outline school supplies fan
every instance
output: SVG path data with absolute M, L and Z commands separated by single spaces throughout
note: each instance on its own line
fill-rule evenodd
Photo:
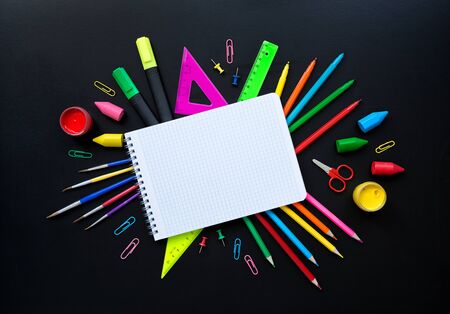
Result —
M 205 73 L 186 47 L 184 47 L 181 67 L 175 108 L 175 112 L 179 114 L 189 115 L 194 114 L 227 105 L 227 102 Z M 210 104 L 203 104 L 191 102 L 190 99 L 191 88 L 193 82 L 197 83 L 202 92 L 203 92 L 210 102 Z

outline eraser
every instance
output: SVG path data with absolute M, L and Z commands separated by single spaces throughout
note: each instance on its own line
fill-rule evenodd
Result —
M 120 121 L 123 116 L 125 112 L 124 109 L 110 102 L 104 102 L 96 101 L 94 103 L 99 110 L 105 115 L 115 120 L 116 121 Z

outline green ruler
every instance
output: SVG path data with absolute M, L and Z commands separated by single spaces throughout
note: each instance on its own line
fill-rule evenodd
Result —
M 243 88 L 239 97 L 237 101 L 241 101 L 257 97 L 272 63 L 278 50 L 278 46 L 272 43 L 264 40 L 256 58 Z
M 161 280 L 165 276 L 183 254 L 195 239 L 200 233 L 203 229 L 200 229 L 182 234 L 175 236 L 169 237 L 167 243 L 164 259 L 162 271 L 161 276 Z

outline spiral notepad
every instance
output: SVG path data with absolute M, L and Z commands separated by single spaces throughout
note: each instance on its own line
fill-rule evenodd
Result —
M 149 226 L 156 241 L 168 237 L 232 220 L 303 200 L 307 196 L 298 163 L 279 97 L 274 93 L 255 98 L 153 126 L 126 133 L 125 138 L 137 175 Z

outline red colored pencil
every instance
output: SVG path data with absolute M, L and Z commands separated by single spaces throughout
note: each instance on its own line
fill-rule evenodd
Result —
M 356 108 L 359 104 L 361 100 L 358 100 L 345 108 L 317 130 L 302 142 L 298 145 L 295 147 L 295 151 L 297 155 L 305 149 L 322 135 L 336 124 Z
M 271 235 L 280 246 L 291 259 L 303 273 L 308 279 L 313 284 L 320 289 L 322 289 L 319 284 L 315 277 L 302 262 L 294 252 L 281 237 L 269 223 L 261 214 L 255 214 L 256 217 L 261 223 L 264 227 Z

